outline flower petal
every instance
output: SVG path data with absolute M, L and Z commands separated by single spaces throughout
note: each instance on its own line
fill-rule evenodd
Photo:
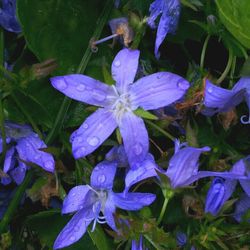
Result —
M 93 192 L 88 185 L 80 185 L 71 189 L 67 196 L 65 198 L 63 202 L 62 214 L 71 213 L 80 210 L 84 207 L 86 207 L 90 206 L 88 197 L 90 197 L 90 196 Z
M 113 116 L 113 113 L 106 109 L 100 108 L 87 118 L 81 126 L 77 130 L 72 133 L 71 138 L 72 148 L 73 154 L 76 159 L 83 157 L 91 153 L 101 145 L 103 141 L 107 139 L 110 136 L 117 126 L 116 121 Z
M 53 86 L 55 88 L 67 96 L 75 100 L 87 103 L 91 105 L 101 106 L 103 107 L 109 104 L 109 97 L 114 96 L 114 90 L 109 86 L 99 81 L 87 76 L 79 74 L 72 74 L 70 75 L 53 77 L 50 79 Z
M 8 173 L 8 171 L 9 171 L 14 167 L 15 163 L 14 155 L 15 151 L 15 147 L 14 146 L 10 148 L 6 153 L 4 163 L 3 171 L 6 173 Z
M 54 243 L 53 249 L 59 249 L 70 245 L 79 240 L 84 234 L 85 233 L 88 226 L 95 217 L 91 207 L 87 208 L 89 209 L 83 209 L 77 212 L 67 224 L 60 233 L 57 237 L 56 241 Z
M 236 207 L 233 218 L 234 217 L 236 221 L 241 222 L 242 220 L 242 216 L 244 216 L 244 215 L 250 208 L 250 197 L 246 195 L 242 195 L 240 199 L 236 204 Z
M 100 189 L 112 189 L 113 185 L 113 183 L 117 167 L 117 163 L 107 162 L 109 161 L 104 161 L 96 165 L 96 166 L 93 170 L 91 176 L 91 185 L 93 188 Z
M 240 184 L 242 187 L 242 188 L 249 197 L 250 197 L 250 178 L 247 180 L 239 180 Z
M 118 168 L 125 167 L 123 168 L 128 167 L 129 163 L 128 162 L 127 155 L 126 153 L 123 145 L 119 145 L 121 146 L 115 146 L 105 155 L 105 159 L 109 161 L 114 161 L 118 163 Z
M 133 50 L 125 48 L 120 51 L 116 56 L 112 64 L 112 76 L 115 81 L 116 81 L 116 85 L 120 93 L 121 94 L 126 92 L 129 85 L 133 83 L 134 81 L 135 76 L 137 72 L 138 65 L 140 52 L 138 51 L 140 50 Z
M 114 218 L 115 209 L 115 205 L 113 199 L 113 193 L 111 190 L 108 194 L 108 197 L 105 204 L 104 214 L 107 224 L 115 231 L 117 230 Z
M 16 183 L 18 185 L 19 185 L 23 182 L 26 172 L 27 168 L 26 164 L 20 161 L 19 160 L 19 165 L 17 167 L 10 171 L 10 175 Z
M 119 126 L 121 135 L 123 139 L 125 151 L 126 151 L 130 165 L 133 168 L 138 166 L 145 158 L 148 152 L 149 144 L 149 140 L 147 131 L 145 125 L 143 121 L 140 117 L 138 117 L 131 112 L 126 112 L 123 116 L 121 120 L 121 124 Z
M 152 177 L 157 176 L 157 174 L 155 170 L 156 169 L 158 168 L 154 161 L 151 159 L 147 159 L 142 162 L 142 163 L 138 168 L 134 169 L 130 169 L 127 174 L 125 180 L 125 184 L 126 188 L 125 188 L 124 192 L 127 192 L 131 186 L 145 179 Z
M 139 106 L 147 110 L 157 109 L 171 104 L 181 98 L 186 92 L 190 85 L 185 79 L 175 74 L 167 72 L 159 72 L 142 78 L 132 85 L 130 90 L 131 96 L 131 101 L 134 106 Z
M 155 200 L 156 196 L 156 195 L 149 193 L 126 193 L 126 195 L 125 195 L 122 193 L 114 193 L 114 202 L 116 206 L 122 209 L 127 210 L 138 210 L 144 207 L 144 206 L 148 206 Z
M 204 152 L 208 151 L 211 149 L 209 147 L 197 148 L 191 147 L 188 147 L 181 149 L 170 159 L 169 166 L 166 172 L 166 175 L 170 178 L 171 182 L 171 186 L 174 188 L 186 185 L 186 181 L 191 177 L 197 174 L 198 172 L 198 160 L 200 156 L 201 153 Z
M 36 164 L 41 167 L 45 170 L 50 172 L 54 172 L 55 166 L 54 157 L 53 159 L 52 155 L 46 152 L 41 151 L 40 149 L 45 148 L 47 147 L 45 143 L 41 140 L 37 134 L 33 133 L 32 132 L 29 136 L 25 137 L 22 138 L 17 141 L 17 145 L 16 148 L 18 152 L 20 159 L 29 162 Z

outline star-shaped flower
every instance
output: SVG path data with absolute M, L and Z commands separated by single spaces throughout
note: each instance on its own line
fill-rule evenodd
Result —
M 176 30 L 179 18 L 180 12 L 180 1 L 178 0 L 155 0 L 150 6 L 150 15 L 147 21 L 148 25 L 155 30 L 156 26 L 155 22 L 158 16 L 161 15 L 161 17 L 158 25 L 156 38 L 155 45 L 155 57 L 159 59 L 160 56 L 159 49 L 160 46 L 168 33 L 174 33 Z
M 69 193 L 64 200 L 62 212 L 63 214 L 77 212 L 70 221 L 59 234 L 54 244 L 54 249 L 62 248 L 72 244 L 80 239 L 86 231 L 89 224 L 93 221 L 93 231 L 97 222 L 102 224 L 107 223 L 113 230 L 117 230 L 116 227 L 113 215 L 115 213 L 116 207 L 126 210 L 138 210 L 145 206 L 149 205 L 154 201 L 156 197 L 154 194 L 146 193 L 126 193 L 126 197 L 123 193 L 115 193 L 112 191 L 114 178 L 116 172 L 117 164 L 105 161 L 98 164 L 93 170 L 91 177 L 91 185 L 85 185 L 77 186 L 71 189 Z
M 54 172 L 55 163 L 53 158 L 51 154 L 41 151 L 40 149 L 48 147 L 46 145 L 39 137 L 36 133 L 34 133 L 30 127 L 25 125 L 20 125 L 8 122 L 5 123 L 6 141 L 7 145 L 9 146 L 5 156 L 2 178 L 1 179 L 2 184 L 6 185 L 11 182 L 11 178 L 18 184 L 22 183 L 25 176 L 26 171 L 28 167 L 26 163 L 33 163 L 41 167 L 45 170 L 50 172 Z M 2 138 L 0 138 L 0 152 L 2 152 Z
M 116 56 L 112 64 L 112 77 L 116 81 L 116 85 L 109 86 L 99 81 L 85 75 L 76 74 L 63 76 L 59 76 L 51 78 L 52 85 L 57 89 L 69 97 L 76 100 L 101 107 L 97 111 L 87 118 L 80 128 L 71 135 L 71 139 L 74 157 L 77 158 L 83 157 L 91 153 L 101 145 L 103 141 L 107 139 L 118 126 L 124 143 L 124 147 L 130 164 L 132 168 L 138 166 L 138 163 L 143 161 L 148 152 L 149 144 L 148 134 L 146 128 L 142 119 L 134 114 L 133 111 L 140 107 L 146 110 L 150 110 L 169 105 L 182 97 L 186 92 L 189 87 L 189 83 L 183 78 L 175 74 L 167 72 L 159 72 L 142 78 L 133 83 L 135 78 L 138 66 L 139 54 L 139 50 L 122 49 Z
M 13 32 L 17 33 L 21 32 L 21 28 L 17 20 L 16 13 L 16 0 L 2 0 L 2 8 L 0 8 L 0 25 L 5 29 L 11 32 Z

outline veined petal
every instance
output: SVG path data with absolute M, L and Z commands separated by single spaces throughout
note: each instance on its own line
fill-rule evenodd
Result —
M 95 217 L 91 207 L 87 208 L 89 209 L 83 209 L 77 212 L 67 224 L 60 233 L 57 237 L 57 238 L 54 244 L 53 249 L 58 249 L 69 246 L 70 245 L 79 240 L 84 234 L 85 233 L 88 226 Z
M 116 206 L 122 209 L 127 210 L 138 210 L 144 207 L 144 206 L 148 206 L 155 200 L 156 196 L 156 195 L 149 193 L 126 193 L 126 195 L 125 195 L 122 193 L 114 193 L 114 202 Z
M 136 76 L 138 66 L 139 58 L 140 53 L 139 50 L 133 50 L 125 48 L 120 51 L 116 56 L 112 64 L 112 76 L 113 78 L 116 82 L 117 89 L 119 90 L 120 94 L 127 92 L 128 86 L 134 82 L 135 74 Z
M 6 153 L 4 163 L 3 171 L 6 173 L 8 173 L 8 171 L 10 171 L 14 166 L 15 162 L 14 155 L 15 151 L 15 147 L 14 146 L 10 148 Z
M 131 101 L 133 105 L 142 107 L 147 110 L 157 109 L 169 105 L 174 102 L 180 99 L 186 92 L 190 85 L 185 79 L 175 74 L 168 72 L 159 72 L 142 78 L 132 85 L 130 89 L 131 97 Z
M 242 187 L 242 188 L 249 197 L 250 197 L 250 178 L 247 180 L 239 180 L 240 184 Z
M 246 90 L 245 95 L 245 99 L 250 110 L 250 77 L 242 77 L 234 86 L 232 90 L 235 92 L 239 91 L 243 89 L 245 89 Z
M 134 169 L 130 169 L 127 174 L 125 180 L 125 185 L 126 187 L 124 192 L 127 192 L 131 186 L 145 179 L 152 177 L 157 176 L 155 169 L 157 169 L 157 166 L 152 159 L 145 159 L 139 167 Z
M 109 86 L 99 81 L 85 75 L 77 74 L 72 74 L 70 75 L 53 77 L 50 79 L 53 86 L 55 88 L 67 96 L 75 100 L 87 103 L 91 105 L 101 106 L 103 107 L 108 105 L 110 101 L 110 97 L 114 96 L 114 90 Z
M 119 126 L 122 138 L 123 138 L 124 146 L 125 150 L 127 154 L 129 163 L 132 168 L 137 167 L 139 163 L 141 163 L 145 158 L 148 152 L 149 144 L 149 140 L 147 131 L 145 125 L 143 121 L 140 117 L 138 117 L 131 112 L 126 112 L 123 116 L 121 120 L 121 124 Z
M 20 159 L 25 161 L 34 163 L 41 167 L 45 170 L 50 172 L 54 172 L 55 164 L 54 159 L 51 154 L 48 153 L 40 150 L 40 149 L 45 148 L 47 148 L 47 145 L 41 140 L 37 134 L 33 133 L 32 132 L 29 136 L 21 138 L 22 139 L 17 140 L 17 144 L 16 148 L 18 152 Z
M 113 193 L 111 190 L 108 194 L 108 197 L 105 204 L 104 215 L 107 223 L 112 229 L 116 231 L 117 229 L 115 223 L 114 217 L 113 215 L 115 212 L 115 205 L 113 199 Z
M 174 188 L 185 185 L 186 181 L 190 179 L 190 178 L 198 173 L 198 160 L 200 156 L 201 153 L 204 152 L 208 151 L 211 149 L 209 147 L 197 148 L 191 147 L 188 147 L 181 149 L 170 159 L 169 166 L 166 172 L 166 175 L 170 178 L 171 182 L 171 186 Z
M 107 162 L 109 161 L 104 161 L 96 165 L 96 166 L 93 170 L 91 176 L 91 185 L 93 188 L 100 189 L 112 189 L 117 166 L 117 163 Z
M 90 206 L 91 204 L 92 199 L 86 199 L 88 198 L 92 198 L 91 196 L 92 192 L 94 196 L 94 193 L 90 188 L 88 185 L 80 185 L 71 189 L 67 196 L 65 198 L 63 202 L 62 214 L 70 213 L 75 212 L 82 209 L 82 208 Z
M 14 181 L 15 181 L 17 185 L 19 185 L 23 182 L 26 172 L 27 168 L 26 164 L 20 161 L 19 160 L 19 165 L 17 167 L 10 171 L 10 175 Z
M 72 148 L 73 154 L 76 159 L 83 157 L 91 153 L 101 145 L 103 141 L 107 139 L 110 136 L 117 126 L 116 120 L 114 118 L 112 112 L 106 109 L 100 108 L 87 118 L 81 126 L 76 131 L 72 133 L 71 138 Z

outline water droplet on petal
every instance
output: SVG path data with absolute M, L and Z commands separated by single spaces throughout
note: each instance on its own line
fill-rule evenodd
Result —
M 99 181 L 97 182 L 104 183 L 106 179 L 106 176 L 104 175 L 99 175 L 97 179 Z
M 72 235 L 70 238 L 71 241 L 74 241 L 75 239 L 74 235 L 73 237 Z
M 121 63 L 119 60 L 117 60 L 114 62 L 114 66 L 119 67 L 120 67 Z
M 97 146 L 100 140 L 98 139 L 100 138 L 98 138 L 94 136 L 95 137 L 89 137 L 87 140 L 88 144 L 92 146 Z
M 81 84 L 80 84 L 75 88 L 79 91 L 84 91 L 85 89 L 85 85 Z
M 66 81 L 60 80 L 58 82 L 57 80 L 56 86 L 59 90 L 63 90 L 67 88 L 67 84 L 64 82 Z
M 34 157 L 35 160 L 39 159 L 40 157 L 39 153 L 38 155 L 37 153 Z
M 188 82 L 181 79 L 181 81 L 180 79 L 177 83 L 178 88 L 185 90 L 189 88 L 189 83 Z
M 54 162 L 50 161 L 46 161 L 48 162 L 44 162 L 46 163 L 44 164 L 46 169 L 52 169 L 54 166 Z
M 207 91 L 210 93 L 214 92 L 213 91 L 213 88 L 211 87 L 209 87 Z
M 142 153 L 143 149 L 141 144 L 139 143 L 137 143 L 133 146 L 133 150 L 136 155 L 140 155 Z
M 85 147 L 83 147 L 79 148 L 75 153 L 75 156 L 79 158 L 80 157 L 82 157 L 85 153 L 86 150 Z
M 106 98 L 106 94 L 105 94 L 101 91 L 94 90 L 92 95 L 94 96 L 92 97 L 98 101 L 104 101 Z
M 76 194 L 77 193 L 72 193 L 73 198 Z
M 84 129 L 86 129 L 90 126 L 86 123 L 85 123 L 82 125 Z

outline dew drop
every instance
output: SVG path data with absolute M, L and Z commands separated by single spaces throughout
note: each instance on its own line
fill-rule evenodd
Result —
M 83 126 L 84 129 L 86 129 L 90 126 L 86 123 L 84 123 Z
M 185 90 L 189 88 L 189 83 L 187 81 L 179 80 L 177 83 L 177 87 L 181 89 Z
M 74 241 L 75 239 L 74 235 L 73 237 L 72 235 L 70 238 L 71 241 Z
M 52 161 L 49 161 L 45 162 L 44 166 L 45 164 L 45 168 L 50 169 L 54 167 L 54 163 Z
M 87 140 L 88 144 L 92 146 L 97 146 L 100 140 L 98 139 L 100 138 L 98 138 L 94 136 L 95 137 L 89 137 Z
M 77 193 L 72 193 L 73 198 L 76 194 Z
M 80 84 L 75 88 L 79 91 L 84 91 L 85 89 L 85 85 L 81 84 Z
M 119 60 L 117 60 L 114 62 L 114 66 L 119 67 L 120 67 L 121 63 Z
M 82 157 L 85 153 L 86 150 L 85 147 L 83 147 L 79 148 L 75 153 L 75 156 L 78 157 Z
M 36 160 L 40 158 L 40 155 L 36 154 L 34 158 Z
M 102 101 L 106 99 L 106 95 L 101 91 L 94 90 L 93 93 L 93 98 L 97 100 L 98 101 Z
M 57 80 L 56 86 L 59 90 L 63 90 L 67 88 L 67 84 L 64 82 L 66 81 L 60 80 L 58 82 Z
M 133 147 L 133 150 L 136 155 L 140 155 L 142 153 L 143 149 L 140 143 L 136 143 Z
M 106 179 L 106 176 L 104 175 L 99 175 L 97 179 L 99 181 L 97 182 L 104 183 Z
M 213 91 L 213 88 L 211 87 L 209 87 L 207 91 L 210 93 L 214 92 Z

